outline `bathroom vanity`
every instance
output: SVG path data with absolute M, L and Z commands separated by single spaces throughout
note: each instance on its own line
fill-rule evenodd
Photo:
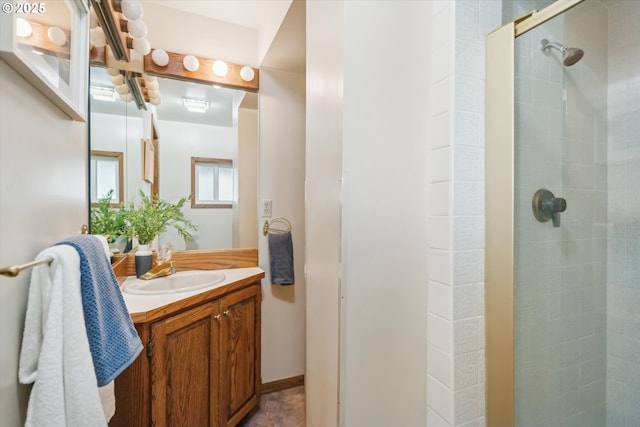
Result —
M 258 267 L 241 267 L 226 269 L 215 269 L 226 278 L 212 287 L 183 292 L 145 295 L 122 293 L 145 349 L 135 362 L 116 379 L 116 412 L 109 426 L 235 426 L 242 418 L 259 404 L 261 380 L 260 370 L 261 294 L 260 280 L 265 273 Z

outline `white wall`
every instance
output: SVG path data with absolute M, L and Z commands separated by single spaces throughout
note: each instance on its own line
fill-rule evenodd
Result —
M 305 152 L 305 78 L 304 74 L 293 73 L 262 67 L 260 75 L 259 116 L 259 152 L 258 193 L 260 199 L 271 199 L 273 203 L 273 218 L 283 217 L 291 221 L 294 253 L 295 284 L 287 286 L 270 284 L 269 254 L 267 240 L 263 235 L 259 223 L 259 265 L 266 271 L 266 277 L 263 281 L 262 328 L 262 379 L 264 383 L 305 374 L 305 285 L 304 262 L 305 232 L 304 202 Z M 260 222 L 264 222 L 265 218 L 259 217 Z
M 256 217 L 258 210 L 257 184 L 258 180 L 258 109 L 240 108 L 238 112 L 238 160 L 237 164 L 238 170 L 238 233 L 236 247 L 245 248 L 257 248 L 259 239 L 256 230 Z
M 341 348 L 341 426 L 419 426 L 425 424 L 426 380 L 427 235 L 427 167 L 429 58 L 426 54 L 430 46 L 430 3 L 410 1 L 345 1 L 344 60 L 342 230 L 342 331 L 344 344 Z
M 417 426 L 426 424 L 426 391 L 427 193 L 428 53 L 430 45 L 430 3 L 409 1 L 379 2 L 311 2 L 307 2 L 307 115 L 307 275 L 308 279 L 307 328 L 307 425 L 312 426 Z M 340 419 L 335 418 L 338 338 L 340 343 Z M 336 322 L 341 300 L 340 331 Z
M 28 263 L 42 250 L 62 239 L 80 232 L 81 225 L 88 224 L 87 172 L 88 146 L 86 124 L 72 121 L 4 62 L 0 61 L 0 234 L 0 266 Z M 0 376 L 0 424 L 4 427 L 16 427 L 24 425 L 29 387 L 17 384 L 17 367 L 25 314 L 30 273 L 26 272 L 13 279 L 0 276 Z
M 306 54 L 307 92 L 306 111 L 307 115 L 306 132 L 306 204 L 305 208 L 306 228 L 306 244 L 305 253 L 307 288 L 306 315 L 306 356 L 305 391 L 306 423 L 307 427 L 333 427 L 338 425 L 339 351 L 341 243 L 341 223 L 342 123 L 343 74 L 344 1 L 306 0 Z

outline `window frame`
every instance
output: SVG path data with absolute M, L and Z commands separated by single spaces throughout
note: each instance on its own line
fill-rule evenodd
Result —
M 124 153 L 116 151 L 90 150 L 90 162 L 94 162 L 94 157 L 112 158 L 118 163 L 117 184 L 118 196 L 116 200 L 111 202 L 110 206 L 117 209 L 124 201 Z M 91 198 L 90 207 L 98 207 L 98 200 L 102 197 L 96 193 L 96 199 Z M 90 194 L 94 193 L 92 186 L 96 184 L 91 181 Z M 93 167 L 90 169 L 98 169 Z
M 233 170 L 233 160 L 228 159 L 197 157 L 191 157 L 191 208 L 197 209 L 200 208 L 232 208 L 233 204 L 233 201 L 223 201 L 212 203 L 204 203 L 198 202 L 196 195 L 197 195 L 197 191 L 196 184 L 197 180 L 196 173 L 196 167 L 198 163 L 204 163 L 209 164 L 230 166 Z M 235 178 L 232 185 L 235 187 Z

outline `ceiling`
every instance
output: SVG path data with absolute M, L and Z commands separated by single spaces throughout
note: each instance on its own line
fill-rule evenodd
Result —
M 143 0 L 143 3 L 154 3 L 162 6 L 205 17 L 238 25 L 260 31 L 275 26 L 279 26 L 280 15 L 276 12 L 283 4 L 290 3 L 290 0 Z M 273 21 L 278 19 L 278 23 Z
M 287 7 L 291 0 L 141 0 L 142 5 L 149 3 L 205 18 L 228 23 L 255 30 L 259 35 L 272 33 L 262 65 L 294 72 L 304 72 L 305 63 L 304 20 L 304 2 L 295 0 L 282 21 L 282 7 Z M 156 107 L 159 119 L 223 126 L 232 126 L 232 114 L 231 110 L 235 91 L 230 89 L 215 88 L 210 85 L 191 83 L 163 78 L 159 78 L 162 103 Z M 98 101 L 92 99 L 91 108 L 93 112 L 134 116 L 141 116 L 133 103 L 126 104 L 119 100 L 115 102 Z M 208 100 L 211 106 L 206 113 L 192 113 L 185 110 L 182 101 L 183 96 Z M 104 86 L 110 86 L 110 79 L 104 69 L 92 67 L 91 74 L 91 82 Z M 247 108 L 256 108 L 258 97 L 254 94 L 246 94 L 243 106 Z M 158 31 L 150 25 L 149 32 Z
M 142 0 L 143 4 L 150 3 L 188 13 L 245 27 L 256 31 L 259 39 L 258 43 L 264 46 L 264 55 L 260 55 L 259 63 L 263 66 L 297 72 L 304 72 L 305 68 L 305 2 L 300 0 Z M 283 9 L 287 14 L 283 20 Z

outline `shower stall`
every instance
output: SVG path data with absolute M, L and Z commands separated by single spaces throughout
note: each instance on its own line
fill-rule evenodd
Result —
M 640 427 L 640 0 L 561 0 L 521 17 L 487 36 L 486 173 L 486 308 L 487 427 Z

